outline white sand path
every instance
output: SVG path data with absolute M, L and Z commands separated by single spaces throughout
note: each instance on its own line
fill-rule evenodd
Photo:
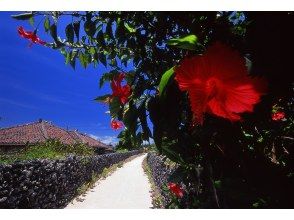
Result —
M 74 201 L 69 204 L 66 208 L 73 209 L 105 208 L 106 209 L 110 208 L 117 209 L 123 208 L 128 209 L 147 209 L 152 207 L 151 198 L 151 188 L 149 183 L 148 178 L 144 172 L 142 167 L 142 163 L 147 154 L 144 154 L 124 164 L 123 167 L 119 168 L 112 174 L 105 179 L 101 180 L 98 180 L 94 187 L 94 188 L 88 190 L 85 197 L 81 196 L 79 198 L 85 199 L 80 202 L 75 199 Z

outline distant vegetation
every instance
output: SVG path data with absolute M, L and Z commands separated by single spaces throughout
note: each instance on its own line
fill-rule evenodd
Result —
M 82 156 L 87 156 L 94 155 L 94 151 L 95 149 L 84 144 L 66 145 L 62 144 L 60 141 L 52 140 L 48 140 L 47 142 L 40 144 L 21 149 L 18 151 L 7 153 L 0 153 L 0 163 L 11 163 L 15 161 L 20 161 L 36 159 L 60 159 L 65 157 L 71 154 L 73 155 Z

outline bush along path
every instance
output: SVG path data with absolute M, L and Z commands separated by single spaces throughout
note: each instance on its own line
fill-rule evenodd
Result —
M 94 187 L 87 192 L 85 196 L 81 199 L 77 198 L 66 207 L 71 209 L 88 208 L 112 208 L 116 209 L 121 208 L 128 208 L 132 209 L 137 208 L 152 208 L 152 200 L 150 192 L 151 188 L 147 177 L 142 168 L 142 163 L 147 154 L 144 154 L 124 164 L 123 167 L 119 168 L 110 176 L 103 180 L 98 180 Z

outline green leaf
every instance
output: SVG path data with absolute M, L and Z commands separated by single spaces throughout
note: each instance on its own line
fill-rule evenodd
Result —
M 84 55 L 81 51 L 79 54 L 79 58 L 81 65 L 85 68 L 87 67 L 88 61 L 87 63 L 87 59 L 85 55 L 85 53 Z
M 57 28 L 56 24 L 52 24 L 50 27 L 50 34 L 56 43 L 57 42 L 59 41 L 57 37 Z
M 94 100 L 100 102 L 105 102 L 106 99 L 111 97 L 111 94 L 107 94 L 105 95 L 96 97 Z
M 81 40 L 84 45 L 87 38 L 86 37 L 86 36 L 82 36 Z
M 99 83 L 99 87 L 102 88 L 103 84 L 104 86 L 105 81 L 111 81 L 113 78 L 116 73 L 117 75 L 117 72 L 115 71 L 110 71 L 112 72 L 104 73 L 100 79 Z
M 124 54 L 121 58 L 121 63 L 124 64 L 125 67 L 127 67 L 127 63 L 129 59 L 129 56 L 125 54 L 125 56 Z
M 89 53 L 92 55 L 94 55 L 96 52 L 95 48 L 93 47 L 92 46 L 89 50 Z
M 173 77 L 174 75 L 174 67 L 172 67 L 163 74 L 159 85 L 159 96 L 162 97 L 164 96 L 166 88 L 169 83 Z
M 66 37 L 68 42 L 73 43 L 74 39 L 74 28 L 72 24 L 68 24 L 66 27 L 65 31 L 66 33 Z
M 128 23 L 124 23 L 125 28 L 131 33 L 135 33 L 136 31 L 136 29 L 131 27 Z
M 93 60 L 94 69 L 95 68 L 96 68 L 98 64 L 98 61 L 97 60 Z
M 69 53 L 70 55 L 70 61 L 69 62 L 73 69 L 75 69 L 76 59 L 78 52 L 75 48 L 74 50 L 73 50 Z
M 91 63 L 92 61 L 91 53 L 90 55 L 88 50 L 86 50 L 84 56 L 87 62 L 87 64 Z
M 125 79 L 128 85 L 129 83 L 129 85 L 133 84 L 133 83 L 135 76 L 136 73 L 131 71 L 130 72 L 129 71 L 127 75 L 126 73 Z
M 107 67 L 107 63 L 106 56 L 105 57 L 104 53 L 100 52 L 99 54 L 98 52 L 98 58 L 101 63 L 106 67 Z
M 107 24 L 106 28 L 106 32 L 108 36 L 112 39 L 114 38 L 112 28 L 112 22 L 109 21 Z
M 180 163 L 178 164 L 183 164 L 184 162 L 180 155 L 172 150 L 170 149 L 169 148 L 169 147 L 162 145 L 162 149 L 165 155 L 170 159 L 175 162 Z
M 30 25 L 33 26 L 34 26 L 34 17 L 30 17 L 29 20 Z
M 266 206 L 267 204 L 265 200 L 261 198 L 258 198 L 258 201 L 252 204 L 252 207 L 255 208 L 262 208 Z
M 79 40 L 79 35 L 80 25 L 80 21 L 75 21 L 73 24 L 74 32 L 76 36 L 77 40 L 78 42 Z
M 120 139 L 124 137 L 125 133 L 125 130 L 124 130 L 120 132 L 117 137 L 118 138 Z
M 75 49 L 71 51 L 71 58 L 69 59 L 73 60 L 77 57 L 78 51 Z
M 248 133 L 244 131 L 243 132 L 244 136 L 249 139 L 253 138 L 253 135 Z
M 66 58 L 65 63 L 66 65 L 70 62 L 71 58 L 71 53 L 73 52 L 68 52 L 70 53 L 66 53 Z
M 99 23 L 97 27 L 96 26 L 96 31 L 97 33 L 101 31 L 102 31 L 103 27 L 103 23 Z
M 180 38 L 176 38 L 168 40 L 167 44 L 171 46 L 175 46 L 182 49 L 193 50 L 195 50 L 196 49 L 197 37 L 196 35 L 190 35 Z
M 117 63 L 116 58 L 112 58 L 114 59 L 111 59 L 110 64 L 111 66 L 116 67 L 117 65 Z
M 96 31 L 96 26 L 94 22 L 90 20 L 87 20 L 84 24 L 84 29 L 87 35 L 93 37 Z
M 116 118 L 117 117 L 120 110 L 120 102 L 118 98 L 116 97 L 114 97 L 110 103 L 109 106 L 110 114 L 112 118 Z
M 123 38 L 124 32 L 124 27 L 125 29 L 123 22 L 121 21 L 117 23 L 116 31 L 115 32 L 115 36 L 118 40 L 118 42 L 119 44 L 122 40 L 119 39 Z
M 18 20 L 27 20 L 33 17 L 34 13 L 33 15 L 33 12 L 28 12 L 26 13 L 19 14 L 17 15 L 12 15 L 11 17 Z
M 138 110 L 134 104 L 130 103 L 129 106 L 129 107 L 126 112 L 125 112 L 123 116 L 123 120 L 124 124 L 128 130 L 129 130 L 131 134 L 135 136 L 136 134 L 135 135 L 137 128 Z
M 47 16 L 44 22 L 44 28 L 46 32 L 48 32 L 50 28 L 50 21 L 48 17 Z
M 70 64 L 74 70 L 75 68 L 76 60 L 74 59 L 72 60 L 70 60 Z
M 65 49 L 63 48 L 61 48 L 60 51 L 62 55 L 64 55 L 65 58 L 67 55 L 67 53 Z
M 106 81 L 104 76 L 102 76 L 99 81 L 99 88 L 101 89 L 103 86 L 105 82 Z
M 264 140 L 264 138 L 262 136 L 258 138 L 257 141 L 258 143 L 262 143 Z
M 99 31 L 96 37 L 97 42 L 98 42 L 101 47 L 105 47 L 106 43 L 105 45 L 104 35 L 103 37 L 103 32 L 101 31 Z
M 216 189 L 221 189 L 222 184 L 221 180 L 216 180 L 215 182 L 214 180 L 214 185 Z
M 57 41 L 53 43 L 52 48 L 55 49 L 59 49 L 65 46 L 66 45 L 58 40 L 60 39 L 57 39 Z

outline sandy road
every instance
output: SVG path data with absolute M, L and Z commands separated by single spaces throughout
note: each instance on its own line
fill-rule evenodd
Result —
M 104 180 L 98 180 L 93 189 L 89 189 L 85 196 L 78 197 L 84 200 L 82 201 L 77 201 L 76 199 L 65 208 L 74 209 L 102 208 L 108 209 L 109 208 L 118 209 L 122 208 L 129 209 L 147 209 L 152 207 L 152 201 L 150 192 L 151 188 L 147 177 L 142 168 L 142 163 L 147 154 L 144 154 L 124 164 L 123 167 L 119 168 L 112 174 Z

